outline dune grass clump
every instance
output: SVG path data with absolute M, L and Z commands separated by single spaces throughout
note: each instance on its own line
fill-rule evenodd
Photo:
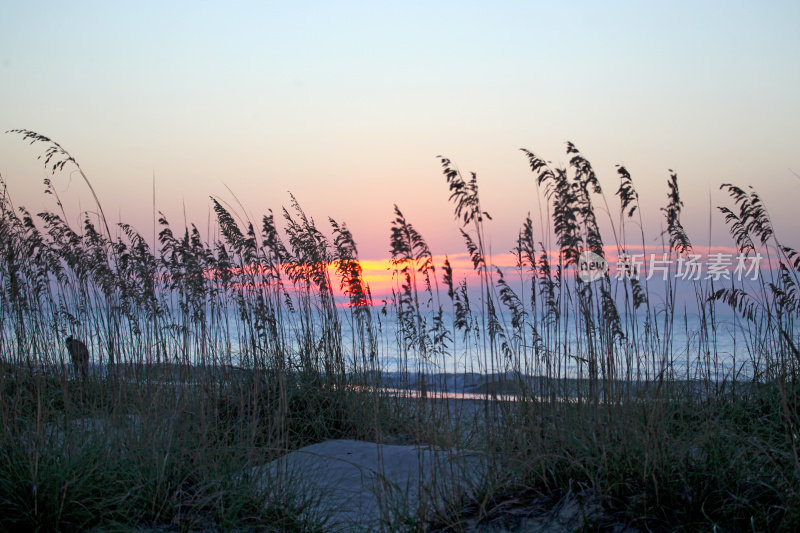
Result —
M 800 309 L 800 253 L 780 240 L 757 192 L 725 184 L 733 205 L 719 208 L 733 237 L 730 267 L 759 266 L 744 276 L 685 276 L 700 255 L 681 220 L 683 208 L 676 173 L 667 176 L 663 247 L 650 257 L 637 189 L 628 170 L 618 166 L 617 210 L 611 208 L 592 165 L 568 142 L 569 167 L 555 168 L 531 151 L 523 150 L 540 195 L 517 235 L 513 266 L 499 266 L 486 250 L 492 218 L 480 201 L 477 175 L 464 176 L 448 158 L 439 157 L 472 271 L 459 272 L 447 257 L 440 264 L 423 237 L 397 205 L 389 229 L 393 291 L 377 306 L 361 271 L 356 241 L 345 223 L 329 219 L 326 227 L 317 225 L 292 196 L 290 208 L 249 221 L 221 199 L 211 198 L 218 227 L 205 238 L 193 223 L 176 229 L 160 214 L 157 240 L 148 240 L 128 224 L 109 225 L 90 182 L 74 158 L 56 142 L 34 132 L 19 130 L 24 140 L 45 146 L 44 163 L 54 174 L 74 166 L 91 190 L 98 209 L 82 214 L 81 228 L 72 227 L 54 186 L 45 181 L 58 209 L 34 215 L 12 203 L 4 181 L 0 181 L 0 413 L 0 524 L 4 529 L 73 530 L 104 528 L 230 529 L 268 526 L 277 531 L 325 530 L 333 527 L 311 511 L 313 502 L 280 477 L 266 483 L 246 473 L 290 451 L 329 438 L 355 438 L 380 442 L 430 443 L 454 449 L 480 448 L 491 465 L 479 488 L 431 514 L 391 518 L 399 528 L 463 531 L 468 523 L 505 519 L 521 507 L 541 512 L 571 498 L 587 509 L 578 524 L 587 528 L 628 526 L 643 530 L 790 530 L 800 519 L 798 340 L 794 326 Z M 623 269 L 584 277 L 581 270 L 588 253 Z M 85 343 L 92 362 L 75 367 L 65 344 L 68 337 Z M 458 380 L 480 399 L 446 400 L 436 395 Z

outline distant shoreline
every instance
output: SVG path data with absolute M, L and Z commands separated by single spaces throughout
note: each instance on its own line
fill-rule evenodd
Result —
M 434 373 L 402 372 L 348 373 L 349 385 L 356 389 L 378 389 L 393 396 L 404 396 L 422 398 L 516 401 L 522 398 L 570 398 L 589 397 L 591 393 L 591 380 L 582 377 L 556 378 L 538 375 L 528 375 L 510 371 L 502 373 Z M 95 377 L 110 377 L 116 372 L 135 376 L 151 383 L 198 382 L 200 378 L 213 373 L 231 382 L 244 380 L 253 375 L 254 369 L 227 365 L 190 365 L 178 363 L 124 363 L 112 366 L 92 363 L 89 369 L 89 375 Z M 613 389 L 613 395 L 641 394 L 659 389 L 675 392 L 688 392 L 703 396 L 711 392 L 710 388 L 726 388 L 731 386 L 730 381 L 710 381 L 699 379 L 634 379 L 630 381 L 622 379 L 606 380 L 599 378 L 596 383 L 600 397 L 605 397 L 606 388 Z M 7 364 L 6 368 L 18 368 L 40 374 L 61 374 L 61 365 L 30 367 Z M 735 383 L 738 389 L 750 389 L 758 384 L 751 381 Z M 70 364 L 63 367 L 69 378 L 74 378 L 74 370 Z M 302 379 L 302 371 L 291 370 L 286 373 Z M 263 374 L 269 374 L 273 370 L 264 370 Z

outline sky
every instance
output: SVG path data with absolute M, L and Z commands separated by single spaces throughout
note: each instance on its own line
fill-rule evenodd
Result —
M 387 258 L 394 204 L 427 240 L 435 255 L 465 252 L 437 155 L 449 157 L 462 172 L 477 172 L 483 206 L 494 218 L 487 226 L 492 252 L 508 252 L 528 212 L 537 221 L 539 206 L 535 182 L 520 148 L 527 148 L 558 165 L 567 165 L 566 142 L 571 140 L 594 165 L 612 210 L 616 207 L 617 163 L 629 168 L 640 195 L 649 241 L 658 240 L 670 168 L 677 173 L 685 205 L 683 222 L 695 242 L 729 245 L 722 218 L 713 206 L 728 202 L 719 184 L 753 185 L 765 200 L 781 238 L 794 246 L 800 183 L 800 2 L 703 2 L 251 2 L 1 2 L 0 7 L 0 130 L 28 128 L 56 140 L 76 158 L 95 188 L 110 221 L 124 220 L 146 235 L 153 231 L 153 203 L 177 227 L 187 220 L 212 233 L 210 196 L 221 199 L 242 215 L 258 221 L 267 210 L 290 206 L 290 191 L 310 217 L 327 230 L 328 216 L 350 226 L 363 259 Z M 0 133 L 0 171 L 15 202 L 35 212 L 55 208 L 41 182 L 48 174 L 37 157 L 44 147 L 26 145 L 18 135 Z M 82 210 L 94 208 L 87 188 L 73 172 L 52 177 L 76 226 Z

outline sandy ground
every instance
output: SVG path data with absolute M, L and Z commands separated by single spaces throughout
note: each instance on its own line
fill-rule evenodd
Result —
M 634 531 L 603 516 L 599 503 L 591 490 L 578 488 L 569 491 L 556 501 L 542 497 L 542 501 L 512 502 L 489 518 L 479 520 L 474 516 L 462 516 L 459 525 L 455 525 L 454 512 L 475 496 L 490 464 L 480 452 L 456 452 L 428 446 L 392 445 L 350 440 L 331 440 L 304 447 L 268 464 L 253 469 L 252 474 L 271 484 L 283 483 L 307 497 L 309 505 L 306 511 L 309 515 L 326 521 L 326 529 L 338 532 L 360 532 L 397 531 L 401 524 L 423 526 L 412 517 L 424 517 L 424 521 L 440 525 L 435 531 L 462 531 L 472 533 L 551 533 L 583 530 L 602 523 L 602 531 L 629 533 Z
M 463 493 L 469 494 L 484 472 L 486 465 L 483 455 L 475 452 L 460 453 L 429 447 L 406 445 L 390 445 L 351 440 L 331 440 L 304 447 L 266 465 L 254 469 L 252 473 L 263 478 L 265 483 L 288 483 L 290 487 L 305 494 L 312 503 L 308 512 L 327 521 L 327 525 L 334 531 L 388 531 L 387 524 L 407 516 L 424 515 L 432 516 L 447 501 Z

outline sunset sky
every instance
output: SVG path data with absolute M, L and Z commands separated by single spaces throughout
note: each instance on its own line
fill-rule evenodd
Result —
M 152 234 L 152 187 L 155 178 L 157 208 L 179 227 L 185 218 L 208 230 L 212 195 L 237 206 L 237 199 L 256 221 L 267 210 L 289 205 L 290 190 L 310 216 L 326 228 L 329 216 L 350 226 L 364 259 L 386 258 L 395 203 L 439 255 L 464 252 L 437 155 L 449 157 L 463 172 L 477 171 L 484 208 L 494 216 L 488 228 L 493 252 L 508 252 L 528 211 L 537 219 L 539 206 L 533 177 L 519 148 L 527 148 L 558 164 L 566 164 L 565 143 L 571 140 L 596 167 L 612 210 L 617 206 L 615 164 L 626 164 L 639 188 L 650 240 L 658 236 L 669 168 L 677 171 L 685 206 L 684 224 L 695 241 L 708 244 L 710 212 L 712 244 L 727 245 L 721 216 L 709 207 L 726 200 L 717 189 L 722 182 L 755 186 L 768 205 L 782 238 L 797 247 L 800 153 L 800 2 L 705 2 L 667 3 L 563 2 L 4 2 L 0 6 L 0 130 L 25 127 L 55 139 L 74 155 L 92 181 L 110 219 L 130 222 L 146 235 Z M 0 169 L 15 203 L 37 211 L 54 208 L 41 183 L 47 174 L 36 157 L 43 148 L 24 144 L 19 136 L 0 133 Z M 79 177 L 62 172 L 53 179 L 74 222 L 93 203 Z

